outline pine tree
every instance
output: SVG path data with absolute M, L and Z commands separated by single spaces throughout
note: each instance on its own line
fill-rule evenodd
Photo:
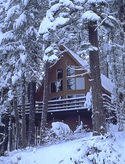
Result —
M 98 45 L 97 34 L 97 32 L 94 32 L 95 28 L 97 28 L 92 26 L 90 22 L 89 27 L 89 40 L 92 45 L 97 46 L 97 47 L 93 48 L 94 49 L 90 51 L 90 65 L 94 80 L 93 85 L 93 98 L 94 103 L 93 104 L 94 110 L 93 115 L 95 115 L 98 117 L 93 117 L 94 123 L 93 128 L 94 126 L 94 131 L 99 134 L 103 131 L 102 133 L 105 133 L 105 119 L 102 101 L 101 88 L 101 82 L 100 77 L 99 60 L 98 51 L 95 49 L 97 49 Z M 86 2 L 82 2 L 70 1 L 70 0 L 65 2 L 61 1 L 57 1 L 54 3 L 53 4 L 48 13 L 49 13 L 49 15 L 46 19 L 46 21 L 50 21 L 50 23 L 46 29 L 44 30 L 46 31 L 53 30 L 54 32 L 56 28 L 57 29 L 61 28 L 74 21 L 76 19 L 72 19 L 77 15 L 78 17 L 78 12 L 84 10 L 82 6 Z M 90 15 L 90 17 L 91 21 L 95 21 L 96 18 L 99 18 L 98 14 L 97 16 L 93 11 L 88 11 Z M 90 9 L 92 6 L 96 6 L 95 8 L 100 5 L 104 3 L 103 1 L 95 2 L 93 2 L 89 1 Z M 56 22 L 57 19 L 64 19 L 63 23 L 61 24 Z M 95 63 L 92 63 L 94 57 L 98 57 L 95 59 L 97 59 Z M 98 85 L 98 90 L 96 91 L 94 88 L 97 88 Z M 89 17 L 88 14 L 87 16 L 83 15 L 88 18 Z M 65 7 L 67 7 L 67 9 L 65 12 Z M 51 22 L 49 19 L 50 17 L 52 20 Z M 98 93 L 97 94 L 96 96 L 95 91 Z M 95 26 L 98 24 L 96 23 L 95 23 Z M 57 8 L 54 6 L 58 6 Z M 86 10 L 88 9 L 86 6 Z M 100 104 L 99 101 L 96 100 L 100 100 Z M 96 69 L 92 69 L 95 68 L 96 66 Z M 80 20 L 81 16 L 79 19 Z M 95 74 L 96 76 L 93 75 Z M 97 63 L 97 67 L 96 65 Z M 86 13 L 87 14 L 87 11 Z
M 100 76 L 100 69 L 99 58 L 99 54 L 98 50 L 92 50 L 94 51 L 90 51 L 89 59 L 90 61 L 90 67 L 92 83 L 92 91 L 93 107 L 92 111 L 93 115 L 92 114 L 93 129 L 93 133 L 94 135 L 101 134 L 101 133 L 104 134 L 106 132 L 105 117 L 103 105 L 101 81 Z M 96 22 L 90 22 L 88 26 L 89 32 L 89 40 L 92 46 L 99 48 L 98 47 L 98 38 L 97 31 L 95 31 L 95 26 L 96 28 L 97 24 Z
M 124 12 L 125 14 L 124 7 L 125 3 L 121 0 L 122 1 L 112 0 L 114 1 L 110 1 L 109 0 L 110 12 L 115 14 L 112 15 L 115 16 L 116 20 L 115 21 L 115 25 L 113 21 L 112 24 L 112 29 L 110 29 L 109 34 L 109 41 L 107 45 L 109 48 L 109 66 L 110 64 L 109 71 L 109 75 L 113 82 L 114 82 L 115 86 L 113 94 L 113 103 L 117 110 L 117 119 L 119 127 L 119 130 L 123 130 L 124 128 L 125 117 L 124 113 L 124 95 L 124 81 L 125 81 L 123 77 L 124 77 L 124 30 L 125 32 L 124 25 Z
M 3 87 L 3 83 L 1 87 L 1 88 L 6 87 L 7 87 L 9 91 L 12 91 L 11 93 L 12 93 L 11 99 L 13 99 L 13 90 L 12 90 L 13 86 L 19 87 L 21 80 L 23 76 L 27 82 L 24 84 L 31 83 L 31 85 L 35 87 L 34 84 L 37 80 L 39 84 L 40 83 L 39 78 L 41 71 L 40 63 L 41 63 L 40 43 L 38 43 L 37 37 L 37 33 L 40 21 L 41 14 L 40 13 L 42 7 L 41 5 L 41 1 L 36 2 L 32 1 L 20 1 L 16 0 L 16 1 L 12 0 L 14 1 L 6 1 L 8 2 L 6 6 L 6 14 L 4 20 L 4 24 L 2 30 L 4 34 L 3 33 L 3 38 L 1 44 L 1 49 L 3 57 L 2 58 L 2 67 L 0 67 L 5 69 L 1 69 L 1 81 L 6 80 Z M 35 112 L 34 107 L 34 101 L 31 101 L 31 107 L 32 112 L 31 113 Z M 23 99 L 23 114 L 25 114 L 25 107 L 24 109 L 25 103 Z M 31 100 L 33 97 L 35 100 L 34 92 L 30 91 L 33 93 Z M 31 124 L 30 127 L 34 128 L 35 129 Z M 22 118 L 25 119 L 25 116 Z M 24 100 L 24 96 L 22 96 L 23 98 Z M 33 125 L 35 126 L 34 122 Z M 25 122 L 25 120 L 22 121 Z

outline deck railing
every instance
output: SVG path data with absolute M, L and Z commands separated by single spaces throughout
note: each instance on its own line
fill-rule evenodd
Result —
M 83 110 L 87 108 L 83 106 L 85 105 L 84 104 L 86 100 L 86 97 L 78 97 L 76 98 L 69 98 L 65 99 L 53 100 L 48 101 L 48 113 L 52 113 L 62 111 L 71 111 L 75 110 L 77 111 L 79 110 Z M 111 97 L 105 94 L 103 94 L 103 104 L 105 109 L 108 110 L 110 109 L 111 110 L 115 111 L 115 108 L 111 102 Z M 42 111 L 43 106 L 43 102 L 41 101 L 36 101 L 35 108 L 35 113 L 41 113 Z M 28 102 L 25 107 L 26 113 L 26 114 L 30 114 L 29 113 L 30 104 Z M 21 106 L 22 105 L 18 106 L 20 112 L 21 114 Z
M 80 97 L 76 98 L 69 98 L 65 99 L 53 100 L 48 101 L 48 112 L 53 113 L 53 112 L 66 111 L 80 110 L 85 109 L 84 105 L 85 101 L 85 97 Z M 36 111 L 34 112 L 39 113 L 43 112 L 42 111 L 43 106 L 43 102 L 41 101 L 36 101 L 35 106 Z M 25 107 L 26 114 L 30 114 L 29 113 L 30 104 L 28 102 L 25 106 Z M 21 106 L 22 105 L 18 106 L 19 112 L 20 114 L 21 112 Z

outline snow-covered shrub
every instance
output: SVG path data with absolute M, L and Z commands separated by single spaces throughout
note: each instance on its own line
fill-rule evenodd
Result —
M 43 139 L 44 143 L 47 142 L 53 142 L 57 140 L 64 140 L 65 139 L 72 134 L 73 134 L 73 133 L 69 126 L 66 124 L 62 122 L 53 122 L 52 124 L 52 128 L 50 129 L 46 129 L 46 137 Z
M 59 138 L 66 137 L 68 135 L 72 134 L 72 131 L 68 125 L 62 122 L 53 122 L 52 125 L 51 131 L 55 136 L 55 137 Z

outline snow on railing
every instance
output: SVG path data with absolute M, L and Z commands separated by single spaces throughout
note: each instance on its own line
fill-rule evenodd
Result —
M 84 104 L 86 100 L 86 99 L 85 95 L 84 97 L 70 98 L 65 99 L 51 100 L 48 101 L 48 113 L 54 112 L 65 111 L 70 111 L 77 110 L 75 111 L 82 110 L 86 109 L 86 107 L 84 107 Z M 111 102 L 111 97 L 109 95 L 105 94 L 101 95 L 103 96 L 103 104 L 105 109 L 108 110 L 115 111 L 115 107 L 114 106 Z M 43 102 L 41 101 L 36 101 L 35 106 L 36 111 L 34 112 L 39 113 L 43 112 L 42 111 L 43 106 Z M 29 113 L 30 104 L 28 102 L 25 106 L 25 107 L 26 114 L 30 114 Z M 21 115 L 21 106 L 22 105 L 18 106 L 19 112 Z
M 48 101 L 48 112 L 55 112 L 64 111 L 79 110 L 85 109 L 84 107 L 85 97 L 80 97 L 76 98 L 69 98 L 65 99 L 53 100 Z M 36 101 L 35 105 L 36 111 L 36 113 L 40 113 L 42 112 L 43 102 L 41 101 Z M 30 103 L 26 104 L 25 109 L 27 115 L 29 112 L 30 104 L 28 104 Z M 21 106 L 22 105 L 18 106 L 20 113 L 21 111 Z

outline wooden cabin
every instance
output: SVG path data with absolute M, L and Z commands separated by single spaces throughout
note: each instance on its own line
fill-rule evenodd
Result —
M 48 117 L 48 122 L 49 126 L 52 121 L 62 121 L 68 124 L 70 124 L 69 125 L 71 129 L 75 129 L 78 124 L 82 121 L 84 125 L 89 127 L 90 128 L 92 127 L 91 116 L 91 111 L 89 111 L 85 106 L 84 108 L 84 103 L 86 99 L 86 95 L 89 91 L 91 86 L 90 79 L 89 70 L 89 66 L 83 59 L 73 52 L 67 48 L 63 46 L 61 48 L 62 52 L 59 59 L 55 64 L 50 67 L 49 72 L 49 91 L 48 89 L 49 95 Z M 111 94 L 111 88 L 106 86 L 106 80 L 111 86 L 111 81 L 103 75 L 101 75 L 102 83 L 102 89 L 104 97 L 109 98 Z M 41 86 L 38 90 L 36 94 L 37 107 L 37 113 L 40 113 L 39 107 L 43 108 L 42 107 L 43 89 L 43 81 Z M 38 120 L 40 119 L 40 115 L 38 114 L 37 115 Z

